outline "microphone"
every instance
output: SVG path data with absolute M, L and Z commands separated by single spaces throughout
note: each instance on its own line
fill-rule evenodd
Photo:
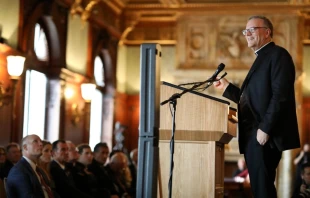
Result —
M 213 84 L 214 81 L 216 81 L 217 76 L 225 67 L 226 66 L 222 63 L 220 63 L 220 64 L 215 72 L 207 81 L 206 85 L 203 90 L 203 91 Z M 226 71 L 225 74 L 220 77 L 222 78 L 227 75 Z
M 219 73 L 225 68 L 225 65 L 222 63 L 220 63 L 220 64 L 215 72 L 209 79 L 210 81 L 214 81 Z

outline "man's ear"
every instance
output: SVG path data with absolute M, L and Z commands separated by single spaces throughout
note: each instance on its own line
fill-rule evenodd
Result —
M 271 31 L 268 27 L 266 30 L 266 38 L 270 37 L 271 33 Z
M 21 149 L 27 151 L 27 144 L 25 144 L 21 147 L 24 149 Z

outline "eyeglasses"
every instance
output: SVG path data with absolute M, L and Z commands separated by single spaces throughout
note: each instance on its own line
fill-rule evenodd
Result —
M 254 33 L 256 29 L 261 28 L 263 28 L 267 29 L 267 27 L 253 27 L 243 30 L 242 31 L 243 35 L 247 35 L 247 32 Z

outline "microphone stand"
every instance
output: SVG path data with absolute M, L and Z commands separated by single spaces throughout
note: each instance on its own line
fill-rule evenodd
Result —
M 192 85 L 197 84 L 202 82 L 192 82 L 190 83 L 185 83 L 177 85 L 180 86 Z
M 221 79 L 227 75 L 226 71 L 219 79 L 207 79 L 206 81 L 195 83 L 192 87 L 188 89 L 184 89 L 181 93 L 177 93 L 173 94 L 170 98 L 160 103 L 160 105 L 163 105 L 169 102 L 181 97 L 182 95 L 186 93 L 194 90 L 204 84 L 208 83 L 205 89 L 204 90 L 210 86 L 212 85 L 212 83 Z
M 177 99 L 181 97 L 182 95 L 186 93 L 194 90 L 204 84 L 207 83 L 207 85 L 203 90 L 207 89 L 208 87 L 212 85 L 212 83 L 221 79 L 226 76 L 227 75 L 226 71 L 220 78 L 220 79 L 216 79 L 212 78 L 202 82 L 196 83 L 190 88 L 188 89 L 184 89 L 181 93 L 177 93 L 173 94 L 170 98 L 160 103 L 160 105 L 163 105 L 169 102 L 173 107 L 173 111 L 172 130 L 172 135 L 170 143 L 170 150 L 171 154 L 170 159 L 170 174 L 168 186 L 169 194 L 169 198 L 171 198 L 172 194 L 172 182 L 173 176 L 174 160 L 173 162 L 174 156 L 174 142 L 175 128 L 176 124 L 175 123 L 176 111 Z

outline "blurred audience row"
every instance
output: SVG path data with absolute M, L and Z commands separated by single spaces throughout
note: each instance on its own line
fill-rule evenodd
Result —
M 110 153 L 107 143 L 102 142 L 98 143 L 92 150 L 88 144 L 81 144 L 77 146 L 70 141 L 58 140 L 52 143 L 42 140 L 36 135 L 28 135 L 22 139 L 21 144 L 11 143 L 5 147 L 0 147 L 0 183 L 5 187 L 6 197 L 11 198 L 33 197 L 40 198 L 57 198 L 61 197 L 66 198 L 70 197 L 81 198 L 128 198 L 135 197 L 137 170 L 138 150 L 134 148 L 129 157 L 121 151 L 114 150 Z

